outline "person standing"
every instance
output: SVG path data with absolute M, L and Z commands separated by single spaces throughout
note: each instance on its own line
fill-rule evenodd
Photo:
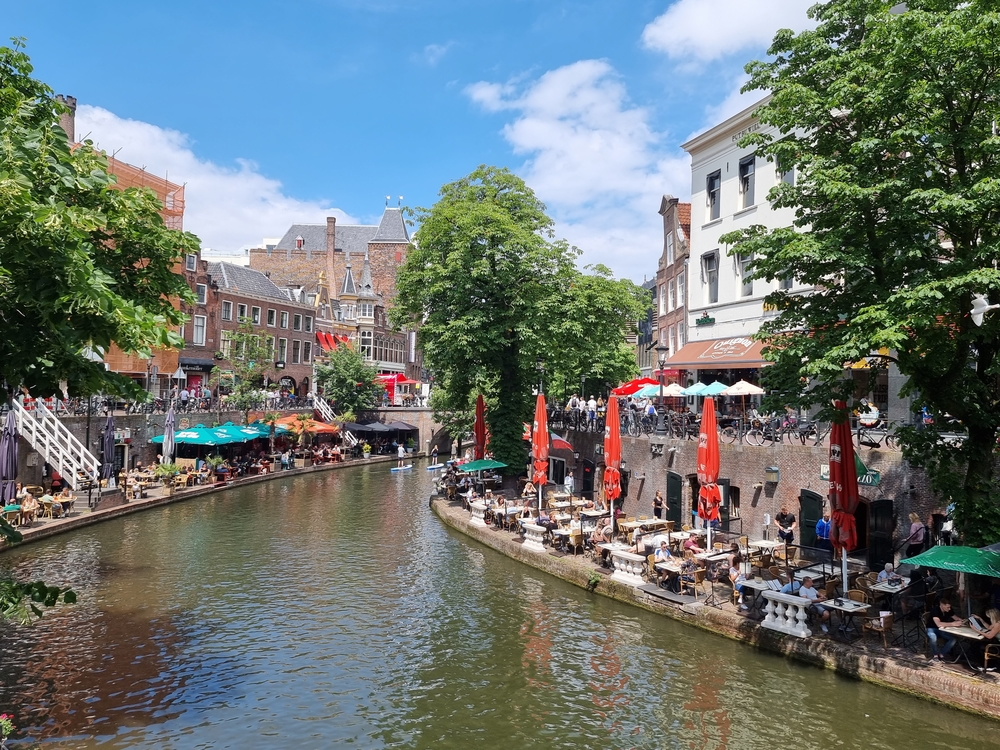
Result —
M 564 486 L 565 490 L 570 496 L 572 498 L 574 491 L 574 478 L 572 472 L 565 474 L 564 481 Z
M 778 536 L 786 545 L 794 543 L 794 532 L 797 527 L 797 522 L 794 514 L 788 511 L 787 506 L 783 504 L 779 513 L 775 516 L 775 521 L 778 526 Z
M 403 468 L 406 455 L 405 447 L 401 444 L 399 444 L 397 450 L 397 459 L 398 457 L 397 466 L 399 468 Z
M 664 500 L 661 491 L 657 490 L 654 495 L 652 505 L 654 517 L 659 520 L 662 520 L 664 508 Z
M 597 407 L 597 402 L 594 396 L 592 394 L 587 403 L 588 417 L 588 421 L 592 427 L 596 421 Z
M 180 395 L 181 411 L 187 411 L 188 404 L 190 397 L 190 392 L 186 386 L 180 391 Z
M 830 533 L 831 529 L 830 514 L 828 510 L 824 510 L 823 516 L 816 524 L 816 529 L 817 547 L 824 550 L 831 551 L 832 547 L 830 540 Z
M 436 444 L 435 444 L 432 449 L 431 455 L 432 461 L 432 463 L 437 463 L 438 453 L 438 448 Z
M 910 512 L 909 517 L 911 524 L 908 537 L 906 539 L 906 557 L 913 557 L 919 554 L 923 551 L 926 529 L 918 514 L 914 512 Z

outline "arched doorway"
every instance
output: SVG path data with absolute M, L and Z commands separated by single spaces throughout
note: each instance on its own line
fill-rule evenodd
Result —
M 823 496 L 811 490 L 801 489 L 799 497 L 799 538 L 801 546 L 812 547 L 817 547 L 816 526 L 817 522 L 822 518 L 824 503 Z

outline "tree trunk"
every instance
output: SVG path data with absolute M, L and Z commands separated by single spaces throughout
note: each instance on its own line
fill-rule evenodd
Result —
M 1000 540 L 1000 509 L 993 489 L 995 432 L 989 428 L 973 427 L 969 429 L 968 442 L 966 448 L 967 462 L 964 484 L 960 491 L 965 495 L 964 502 L 957 503 L 957 520 L 966 544 L 973 546 L 983 546 Z

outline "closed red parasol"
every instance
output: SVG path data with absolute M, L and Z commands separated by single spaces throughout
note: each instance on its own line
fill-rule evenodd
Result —
M 604 450 L 605 465 L 604 482 L 605 495 L 613 511 L 614 503 L 621 495 L 620 476 L 621 454 L 621 442 L 618 400 L 613 395 L 608 402 L 605 431 Z
M 547 421 L 547 414 L 544 394 L 539 393 L 537 397 L 535 414 L 532 435 L 532 453 L 534 460 L 534 471 L 532 479 L 538 489 L 539 512 L 541 510 L 543 489 L 548 480 L 549 435 Z
M 833 426 L 831 431 L 829 461 L 829 476 L 830 480 L 829 497 L 832 514 L 830 537 L 834 552 L 841 554 L 843 569 L 843 581 L 847 581 L 846 564 L 846 554 L 857 546 L 857 534 L 854 514 L 860 501 L 854 450 L 846 403 L 842 401 L 834 401 L 835 412 Z
M 485 416 L 486 410 L 485 402 L 482 394 L 479 394 L 476 401 L 475 418 L 473 431 L 475 443 L 474 450 L 474 460 L 481 460 L 485 458 L 487 437 L 487 429 Z
M 697 457 L 697 475 L 700 485 L 698 508 L 698 516 L 705 521 L 709 531 L 708 543 L 711 544 L 710 523 L 719 519 L 719 508 L 721 501 L 721 494 L 717 484 L 720 467 L 720 461 L 716 415 L 713 397 L 706 397 L 703 405 Z

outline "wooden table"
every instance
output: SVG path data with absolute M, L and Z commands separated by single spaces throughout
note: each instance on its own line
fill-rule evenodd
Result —
M 844 634 L 844 640 L 851 641 L 850 633 L 860 634 L 854 623 L 854 618 L 856 614 L 867 612 L 870 606 L 867 603 L 855 601 L 850 599 L 839 598 L 835 599 L 827 599 L 818 603 L 821 606 L 839 613 L 841 621 L 841 625 L 838 631 L 831 631 L 831 636 L 834 636 L 836 632 L 840 632 Z
M 960 639 L 957 644 L 959 653 L 953 661 L 953 663 L 957 663 L 960 659 L 964 659 L 970 670 L 976 671 L 976 667 L 972 664 L 971 659 L 965 647 L 965 641 L 978 642 L 983 642 L 985 639 L 983 635 L 971 627 L 965 626 L 958 626 L 960 627 L 946 628 L 942 631 L 954 635 Z

